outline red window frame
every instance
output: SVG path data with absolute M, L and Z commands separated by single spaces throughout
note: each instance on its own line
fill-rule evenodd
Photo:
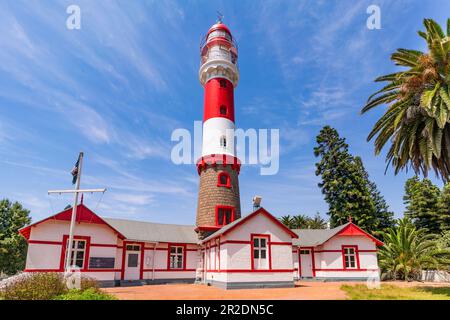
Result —
M 186 251 L 187 245 L 184 243 L 168 243 L 167 260 L 167 270 L 174 270 L 185 271 L 186 269 L 186 255 L 187 257 Z M 181 269 L 179 268 L 171 268 L 170 263 L 171 247 L 183 247 L 183 265 Z
M 86 244 L 84 262 L 83 269 L 82 267 L 81 271 L 85 271 L 88 270 L 89 264 L 91 240 L 91 236 L 86 236 L 74 235 L 72 240 L 85 240 Z M 65 269 L 65 263 L 66 247 L 69 237 L 69 235 L 63 235 L 62 245 L 61 246 L 60 267 L 60 271 L 64 271 Z
M 260 269 L 255 269 L 254 260 L 254 238 L 267 238 L 266 242 L 267 254 L 266 258 L 268 259 L 268 268 L 266 269 L 261 269 L 264 270 L 272 270 L 271 248 L 271 235 L 267 234 L 251 234 L 251 242 L 250 240 L 251 247 L 251 270 L 262 270 Z
M 220 172 L 218 175 L 218 179 L 217 186 L 220 187 L 224 187 L 231 188 L 231 180 L 230 175 L 226 172 Z M 226 184 L 222 184 L 221 182 L 221 178 L 222 176 L 226 176 L 227 180 Z
M 217 205 L 215 211 L 216 219 L 216 226 L 223 226 L 227 225 L 225 224 L 226 220 L 224 215 L 222 223 L 219 223 L 219 209 L 230 209 L 231 211 L 231 219 L 230 223 L 234 221 L 235 219 L 235 209 L 233 206 Z
M 360 269 L 360 265 L 359 254 L 358 245 L 342 245 L 342 253 L 343 269 L 346 270 L 358 270 Z M 355 259 L 356 264 L 354 268 L 352 267 L 346 267 L 345 258 L 345 249 L 347 249 L 348 248 L 353 248 L 355 252 Z

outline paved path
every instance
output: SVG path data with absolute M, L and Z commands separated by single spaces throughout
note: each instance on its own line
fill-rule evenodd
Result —
M 297 282 L 295 288 L 275 288 L 253 289 L 240 289 L 226 290 L 210 286 L 190 284 L 178 284 L 150 285 L 134 287 L 119 287 L 103 289 L 106 291 L 113 294 L 121 300 L 131 299 L 136 300 L 223 300 L 229 299 L 234 300 L 244 299 L 267 300 L 276 300 L 280 299 L 287 300 L 305 300 L 309 299 L 316 300 L 327 300 L 346 299 L 346 294 L 340 290 L 340 286 L 345 282 Z

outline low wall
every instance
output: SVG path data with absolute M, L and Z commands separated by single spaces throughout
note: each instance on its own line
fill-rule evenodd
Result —
M 450 282 L 450 272 L 446 271 L 434 270 L 426 270 L 422 271 L 422 281 L 433 282 Z

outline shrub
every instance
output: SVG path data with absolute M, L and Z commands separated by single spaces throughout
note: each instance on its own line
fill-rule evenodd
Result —
M 13 300 L 48 300 L 53 299 L 58 296 L 61 296 L 69 292 L 66 280 L 63 273 L 48 272 L 50 273 L 23 273 L 6 279 L 0 282 L 0 299 Z M 81 275 L 80 288 L 76 291 L 83 292 L 89 290 L 92 292 L 100 292 L 99 289 L 98 283 L 95 279 Z
M 62 273 L 22 273 L 4 280 L 0 284 L 0 297 L 7 300 L 49 300 L 56 296 L 66 293 L 67 289 Z
M 86 276 L 82 276 L 81 279 L 81 291 L 83 291 L 89 289 L 93 289 L 97 290 L 99 289 L 99 285 L 97 280 L 93 278 Z
M 62 295 L 60 295 L 54 298 L 56 300 L 113 300 L 117 299 L 115 297 L 111 295 L 94 288 L 89 288 L 85 290 L 83 290 L 73 289 L 66 293 Z

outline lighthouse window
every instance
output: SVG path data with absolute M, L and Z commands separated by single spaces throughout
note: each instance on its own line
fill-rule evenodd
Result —
M 224 136 L 223 135 L 220 139 L 220 146 L 224 148 L 226 148 L 227 144 L 226 137 Z
M 230 182 L 230 178 L 227 172 L 221 172 L 218 177 L 218 186 L 223 187 L 229 187 L 231 186 Z
M 223 115 L 227 115 L 227 107 L 225 105 L 221 105 L 220 108 L 220 114 Z
M 226 80 L 222 79 L 220 81 L 220 87 L 222 88 L 226 88 L 227 85 Z
M 217 224 L 218 226 L 222 226 L 231 223 L 233 220 L 233 209 L 228 207 L 218 207 L 217 210 Z

